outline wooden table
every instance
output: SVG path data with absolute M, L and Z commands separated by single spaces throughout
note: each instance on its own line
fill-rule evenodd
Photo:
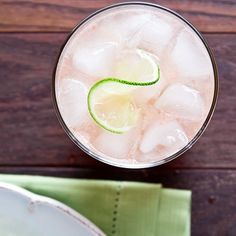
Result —
M 152 1 L 173 9 L 184 16 L 200 30 L 208 41 L 215 55 L 218 64 L 220 80 L 220 93 L 216 111 L 208 128 L 202 137 L 191 150 L 178 159 L 161 167 L 139 170 L 127 170 L 111 167 L 101 163 L 87 156 L 72 143 L 63 131 L 56 118 L 51 99 L 51 84 L 53 68 L 60 48 L 68 32 L 83 18 L 97 9 L 116 2 L 111 0 L 90 1 L 62 0 L 40 0 L 22 1 L 0 0 L 0 123 L 0 173 L 36 174 L 83 178 L 94 178 L 144 181 L 162 183 L 166 187 L 189 189 L 193 190 L 192 207 L 192 235 L 201 236 L 216 235 L 236 236 L 236 0 L 184 0 Z

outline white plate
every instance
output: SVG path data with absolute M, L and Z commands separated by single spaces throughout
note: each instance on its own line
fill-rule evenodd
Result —
M 52 199 L 40 196 L 27 191 L 23 189 L 10 184 L 0 183 L 0 235 L 3 236 L 106 236 L 96 226 L 75 211 L 61 203 Z

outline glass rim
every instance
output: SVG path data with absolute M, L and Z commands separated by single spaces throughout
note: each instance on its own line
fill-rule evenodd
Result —
M 106 7 L 100 9 L 94 12 L 85 18 L 76 25 L 69 34 L 64 41 L 60 49 L 53 72 L 52 83 L 52 96 L 54 108 L 58 119 L 61 125 L 65 132 L 74 143 L 83 151 L 91 157 L 97 160 L 110 165 L 122 168 L 133 169 L 139 169 L 153 167 L 161 165 L 169 162 L 175 159 L 180 156 L 192 147 L 202 135 L 206 129 L 211 119 L 215 109 L 217 101 L 219 90 L 219 80 L 217 67 L 215 59 L 213 54 L 208 44 L 201 34 L 190 22 L 180 15 L 174 11 L 170 9 L 157 4 L 150 3 L 146 2 L 124 2 L 110 5 Z M 140 6 L 146 6 L 155 8 L 160 9 L 169 13 L 175 16 L 187 24 L 197 35 L 204 45 L 207 51 L 210 58 L 214 74 L 214 93 L 211 106 L 209 110 L 208 114 L 204 122 L 199 130 L 193 138 L 183 148 L 171 155 L 163 159 L 147 163 L 123 163 L 119 161 L 115 161 L 112 157 L 112 159 L 105 158 L 96 153 L 92 151 L 78 140 L 68 127 L 64 121 L 59 109 L 57 102 L 56 95 L 55 83 L 56 79 L 56 73 L 59 61 L 62 53 L 65 47 L 72 36 L 76 31 L 79 28 L 85 23 L 92 18 L 97 15 L 113 8 L 124 6 L 131 6 L 129 5 Z

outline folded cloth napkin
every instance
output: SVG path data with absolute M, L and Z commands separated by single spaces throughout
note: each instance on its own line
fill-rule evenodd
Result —
M 160 184 L 152 184 L 133 182 L 76 179 L 54 178 L 50 177 L 30 176 L 8 175 L 0 175 L 0 181 L 14 184 L 22 187 L 34 193 L 50 197 L 62 202 L 74 209 L 89 219 L 100 228 L 109 236 L 190 236 L 190 218 L 191 192 L 186 190 L 179 190 L 163 188 Z

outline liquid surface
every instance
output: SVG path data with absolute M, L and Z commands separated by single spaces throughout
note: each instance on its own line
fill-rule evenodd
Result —
M 188 144 L 195 136 L 201 128 L 211 108 L 214 92 L 214 74 L 212 64 L 208 52 L 198 35 L 183 21 L 169 12 L 149 6 L 132 6 L 122 6 L 107 10 L 91 18 L 75 31 L 67 43 L 60 57 L 56 72 L 55 86 L 57 103 L 64 122 L 79 142 L 102 158 L 120 163 L 129 163 L 133 165 L 141 163 L 149 163 L 164 159 L 176 153 Z M 126 68 L 127 51 L 133 52 L 137 50 L 142 50 L 156 58 L 157 63 L 160 68 L 160 79 L 155 85 L 133 88 L 129 95 L 132 96 L 132 105 L 138 112 L 138 117 L 132 128 L 122 134 L 115 134 L 104 129 L 94 121 L 88 111 L 87 97 L 90 89 L 96 82 L 108 77 L 126 76 L 129 70 L 132 75 L 136 74 L 133 67 Z M 106 107 L 99 107 L 100 110 L 110 109 Z

